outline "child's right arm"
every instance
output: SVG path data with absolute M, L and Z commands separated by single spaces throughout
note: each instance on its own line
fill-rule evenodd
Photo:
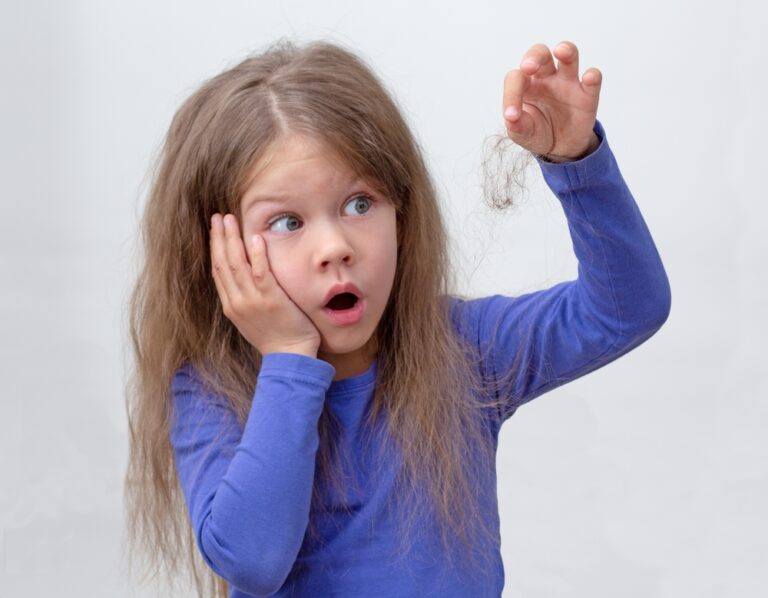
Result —
M 220 398 L 202 390 L 194 370 L 188 365 L 177 372 L 172 383 L 175 410 L 170 435 L 178 474 L 199 550 L 212 570 L 242 591 L 258 595 L 270 594 L 281 588 L 295 561 L 307 528 L 315 469 L 315 456 L 319 443 L 317 426 L 327 392 L 335 372 L 333 366 L 321 360 L 293 353 L 272 353 L 264 356 L 249 416 L 243 429 L 239 426 L 233 413 Z
M 321 336 L 312 322 L 285 293 L 271 272 L 264 242 L 256 235 L 246 251 L 234 216 L 216 214 L 211 218 L 210 243 L 212 275 L 224 314 L 263 357 L 249 416 L 243 429 L 239 426 L 233 411 L 221 398 L 203 390 L 195 370 L 189 365 L 177 371 L 172 382 L 174 411 L 170 434 L 176 467 L 201 556 L 215 573 L 245 592 L 259 595 L 272 594 L 282 586 L 296 559 L 307 528 L 315 470 L 315 456 L 319 443 L 317 425 L 335 369 L 328 363 L 316 358 Z

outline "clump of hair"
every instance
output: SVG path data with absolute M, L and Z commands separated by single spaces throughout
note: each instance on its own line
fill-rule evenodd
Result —
M 421 522 L 429 521 L 439 528 L 446 560 L 486 578 L 487 574 L 474 557 L 499 541 L 498 531 L 487 527 L 476 491 L 493 472 L 496 447 L 489 422 L 500 406 L 481 378 L 478 365 L 483 356 L 450 325 L 447 296 L 455 287 L 449 262 L 446 233 L 437 197 L 419 147 L 394 100 L 363 60 L 339 44 L 317 41 L 301 46 L 284 39 L 206 81 L 186 99 L 173 118 L 157 159 L 140 224 L 141 266 L 128 304 L 129 330 L 133 361 L 126 389 L 126 407 L 129 424 L 129 461 L 124 481 L 129 567 L 142 560 L 142 581 L 164 574 L 170 582 L 193 580 L 198 596 L 226 597 L 229 585 L 209 569 L 198 552 L 178 479 L 169 434 L 173 413 L 171 379 L 180 366 L 192 363 L 203 384 L 226 403 L 243 426 L 247 420 L 262 358 L 224 315 L 210 272 L 208 225 L 213 212 L 238 214 L 248 172 L 284 134 L 294 131 L 321 141 L 343 162 L 391 199 L 396 208 L 399 248 L 394 287 L 377 332 L 379 376 L 365 431 L 381 416 L 387 424 L 382 457 L 371 461 L 383 465 L 394 450 L 402 457 L 396 508 L 401 518 L 401 553 L 405 556 Z M 319 422 L 320 439 L 311 514 L 323 511 L 319 483 L 339 486 L 335 419 L 326 404 Z M 308 538 L 318 539 L 310 516 Z
M 487 206 L 492 209 L 499 210 L 505 210 L 517 206 L 527 190 L 526 177 L 530 167 L 535 161 L 535 156 L 529 151 L 517 145 L 505 134 L 496 134 L 486 138 L 483 151 L 483 160 L 481 164 L 483 197 Z

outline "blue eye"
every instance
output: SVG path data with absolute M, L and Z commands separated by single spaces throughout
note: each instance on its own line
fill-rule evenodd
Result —
M 290 214 L 283 214 L 270 221 L 269 224 L 270 230 L 273 230 L 275 232 L 293 232 L 298 229 L 300 222 L 298 218 Z M 273 228 L 275 224 L 284 220 L 287 228 L 281 230 Z
M 267 223 L 269 228 L 273 232 L 283 233 L 294 232 L 301 227 L 301 220 L 294 215 L 287 213 L 279 215 Z M 374 200 L 366 194 L 358 194 L 345 204 L 345 212 L 349 215 L 362 215 L 368 212 Z M 347 212 L 347 206 L 352 206 L 353 212 Z M 278 227 L 278 223 L 285 223 Z
M 367 212 L 370 208 L 371 202 L 372 204 L 372 199 L 366 195 L 357 195 L 346 205 L 354 205 L 355 215 L 361 215 Z

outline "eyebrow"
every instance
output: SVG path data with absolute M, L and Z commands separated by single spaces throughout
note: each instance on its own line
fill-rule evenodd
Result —
M 270 203 L 283 204 L 290 203 L 292 196 L 285 193 L 279 193 L 271 195 L 256 195 L 248 199 L 244 207 L 243 212 L 246 212 L 259 203 Z M 362 184 L 366 186 L 370 186 L 365 180 L 359 177 L 353 175 L 347 178 L 347 185 L 351 187 Z
M 249 198 L 244 208 L 244 212 L 249 210 L 258 203 L 271 203 L 284 204 L 290 202 L 290 196 L 286 194 L 269 195 L 259 195 Z

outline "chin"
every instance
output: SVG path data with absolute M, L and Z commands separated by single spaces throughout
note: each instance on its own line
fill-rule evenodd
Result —
M 329 342 L 323 338 L 317 352 L 322 353 L 340 355 L 349 354 L 357 351 L 365 346 L 365 342 L 347 342 L 341 341 Z
M 351 333 L 345 334 L 341 334 L 337 331 L 332 338 L 328 338 L 324 335 L 321 335 L 321 342 L 317 353 L 322 353 L 340 355 L 350 354 L 364 350 L 369 346 L 371 339 L 371 334 L 362 339 L 358 334 Z

